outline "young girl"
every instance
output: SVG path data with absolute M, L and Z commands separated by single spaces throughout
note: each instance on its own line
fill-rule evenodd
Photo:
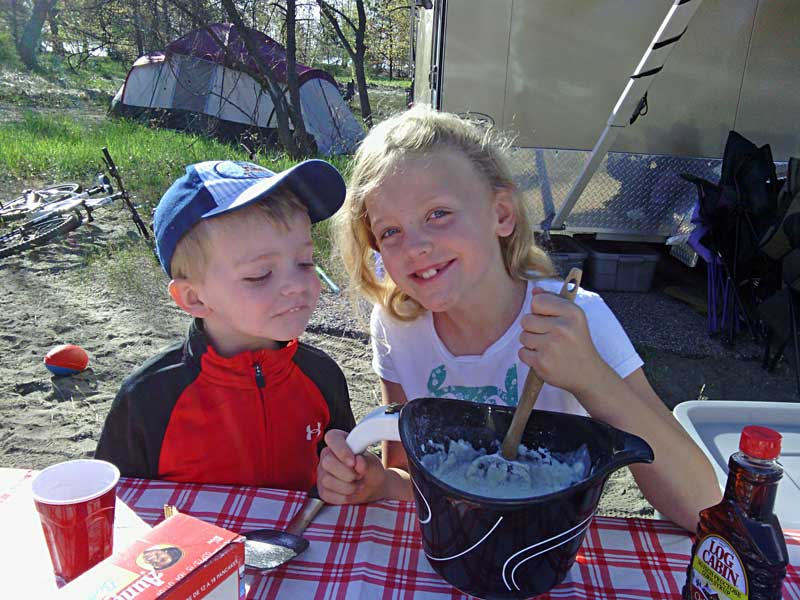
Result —
M 383 401 L 388 404 L 425 396 L 451 397 L 514 406 L 530 366 L 546 381 L 535 408 L 588 415 L 645 438 L 655 451 L 655 463 L 630 467 L 639 486 L 654 508 L 685 528 L 694 531 L 699 510 L 718 502 L 721 494 L 710 463 L 669 412 L 649 384 L 641 368 L 643 364 L 613 313 L 598 295 L 581 289 L 574 304 L 556 296 L 562 282 L 552 278 L 553 269 L 547 255 L 534 243 L 532 230 L 500 151 L 485 132 L 453 115 L 418 106 L 375 127 L 358 150 L 347 198 L 336 223 L 337 238 L 353 288 L 374 303 L 371 322 L 374 369 L 380 377 Z M 383 463 L 369 452 L 355 457 L 345 443 L 345 432 L 332 430 L 326 436 L 327 447 L 321 454 L 317 483 L 321 497 L 329 503 L 363 503 L 385 498 L 413 500 L 405 454 L 399 442 L 384 442 Z M 375 251 L 380 252 L 386 276 L 378 280 L 373 269 Z

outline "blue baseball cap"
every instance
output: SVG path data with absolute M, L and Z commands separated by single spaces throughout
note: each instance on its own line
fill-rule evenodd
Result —
M 346 190 L 345 182 L 337 169 L 326 161 L 313 159 L 304 161 L 279 173 L 275 173 L 264 167 L 249 162 L 221 161 L 207 161 L 187 166 L 184 174 L 167 189 L 155 210 L 153 224 L 155 233 L 157 254 L 163 269 L 171 278 L 170 265 L 178 241 L 200 220 L 214 217 L 241 208 L 266 197 L 284 183 L 306 206 L 312 223 L 327 219 L 339 209 L 344 201 Z

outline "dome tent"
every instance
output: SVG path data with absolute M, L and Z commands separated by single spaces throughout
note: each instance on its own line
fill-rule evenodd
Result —
M 168 44 L 164 51 L 144 55 L 135 61 L 111 104 L 111 114 L 153 120 L 166 126 L 197 131 L 212 131 L 222 139 L 234 139 L 243 133 L 255 133 L 263 141 L 275 140 L 277 124 L 273 103 L 268 93 L 246 71 L 257 71 L 257 64 L 236 27 L 228 23 L 216 23 L 193 31 Z M 352 152 L 365 133 L 343 100 L 333 77 L 326 72 L 297 63 L 302 113 L 307 131 L 314 136 L 319 151 L 322 155 Z M 286 56 L 283 47 L 264 34 L 252 29 L 247 29 L 261 62 L 269 67 L 279 83 L 286 84 Z

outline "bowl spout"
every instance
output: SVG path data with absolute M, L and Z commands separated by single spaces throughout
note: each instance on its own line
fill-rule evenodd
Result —
M 640 437 L 624 431 L 616 430 L 615 432 L 614 449 L 609 462 L 606 467 L 606 474 L 609 474 L 625 466 L 635 463 L 652 463 L 654 459 L 654 454 L 652 449 L 646 441 Z

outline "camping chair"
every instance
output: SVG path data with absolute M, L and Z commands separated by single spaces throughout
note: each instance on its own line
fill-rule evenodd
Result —
M 768 333 L 765 343 L 763 366 L 770 372 L 774 370 L 790 340 L 793 345 L 794 358 L 793 363 L 798 396 L 800 397 L 800 273 L 800 213 L 797 213 L 785 222 L 787 226 L 794 228 L 795 234 L 791 251 L 783 258 L 783 277 L 784 287 L 761 304 L 757 310 L 757 315 L 765 325 Z
M 687 241 L 689 245 L 705 262 L 707 266 L 707 330 L 709 335 L 717 335 L 722 328 L 722 323 L 726 321 L 722 316 L 727 314 L 729 291 L 725 284 L 727 280 L 720 257 L 702 243 L 703 238 L 709 233 L 709 228 L 703 222 L 699 214 L 700 201 L 694 207 L 691 221 L 695 226 Z M 706 192 L 706 185 L 713 185 L 706 181 L 683 174 L 684 178 L 694 182 L 698 188 L 698 193 L 701 198 Z
M 721 335 L 725 342 L 732 344 L 735 337 L 741 330 L 744 323 L 752 337 L 757 337 L 756 330 L 742 295 L 742 287 L 733 283 L 738 280 L 736 269 L 736 260 L 725 260 L 722 253 L 710 220 L 704 217 L 702 207 L 713 205 L 719 202 L 719 188 L 706 180 L 684 173 L 682 177 L 696 185 L 699 199 L 693 212 L 692 222 L 696 225 L 688 240 L 688 244 L 707 264 L 707 331 L 711 336 Z M 737 253 L 738 243 L 734 238 L 734 257 Z
M 718 185 L 686 173 L 680 176 L 696 185 L 698 200 L 693 221 L 697 226 L 688 243 L 708 264 L 708 326 L 710 334 L 721 334 L 725 343 L 732 344 L 738 332 L 745 326 L 753 339 L 758 339 L 760 335 L 751 312 L 761 299 L 774 291 L 771 287 L 777 288 L 779 266 L 760 252 L 759 246 L 765 230 L 774 223 L 777 193 L 777 177 L 769 144 L 759 148 L 734 131 L 730 131 L 723 157 L 721 178 Z
M 795 377 L 798 395 L 800 398 L 800 338 L 799 334 L 800 310 L 800 159 L 790 158 L 787 179 L 778 198 L 778 210 L 784 212 L 777 226 L 763 239 L 762 248 L 766 254 L 781 261 L 783 288 L 764 301 L 757 309 L 757 315 L 765 326 L 767 333 L 764 352 L 763 365 L 768 371 L 773 371 L 790 340 L 793 344 Z

